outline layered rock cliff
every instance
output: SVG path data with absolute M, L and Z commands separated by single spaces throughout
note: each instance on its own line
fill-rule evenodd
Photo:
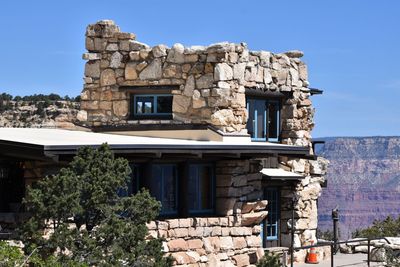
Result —
M 82 114 L 78 115 L 80 103 L 62 100 L 58 101 L 51 101 L 47 102 L 43 101 L 38 101 L 34 102 L 30 101 L 14 101 L 11 100 L 7 101 L 3 101 L 0 110 L 0 127 L 20 127 L 43 128 L 75 128 L 74 122 L 76 122 Z
M 340 226 L 341 238 L 349 238 L 354 230 L 370 226 L 375 219 L 382 219 L 390 215 L 396 217 L 400 216 L 400 137 L 339 137 L 337 138 L 325 138 L 325 145 L 320 149 L 319 154 L 330 161 L 329 169 L 327 174 L 328 186 L 324 189 L 321 197 L 319 200 L 319 226 L 321 230 L 332 229 L 331 210 L 337 205 L 339 206 L 340 216 Z

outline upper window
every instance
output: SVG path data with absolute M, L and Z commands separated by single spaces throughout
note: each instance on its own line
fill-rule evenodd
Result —
M 249 115 L 247 123 L 247 129 L 253 141 L 273 141 L 277 142 L 279 140 L 280 130 L 280 103 L 278 100 L 274 100 L 254 98 L 247 98 L 247 108 Z
M 156 118 L 170 118 L 172 115 L 172 101 L 173 97 L 169 94 L 132 94 L 131 97 L 130 112 L 131 110 L 131 117 L 135 119 Z

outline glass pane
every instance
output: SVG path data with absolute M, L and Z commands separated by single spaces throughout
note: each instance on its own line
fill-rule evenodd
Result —
M 157 113 L 169 114 L 172 113 L 172 96 L 158 96 L 157 99 Z
M 162 169 L 162 186 L 161 203 L 162 207 L 161 211 L 171 213 L 169 212 L 174 212 L 177 210 L 177 206 L 176 199 L 177 195 L 176 188 L 177 184 L 176 169 L 174 165 L 160 165 Z
M 153 106 L 154 97 L 152 96 L 136 96 L 136 100 L 135 98 L 136 104 L 136 113 L 139 114 L 149 114 L 154 113 Z
M 148 114 L 153 113 L 153 110 L 152 106 L 153 106 L 152 102 L 144 102 L 144 109 L 143 113 Z
M 257 115 L 256 120 L 256 124 L 255 137 L 259 139 L 262 139 L 266 137 L 265 134 L 265 129 L 266 123 L 265 125 L 266 117 L 265 119 L 266 112 L 265 101 L 261 100 L 256 100 L 255 103 L 255 110 Z
M 248 100 L 247 101 L 247 105 L 248 115 L 249 117 L 247 123 L 247 128 L 248 134 L 252 137 L 250 138 L 255 138 L 254 133 L 255 122 L 254 105 L 254 100 L 250 99 Z
M 192 210 L 197 210 L 199 206 L 197 194 L 198 190 L 198 172 L 197 168 L 191 166 L 189 169 L 188 188 L 188 193 L 189 209 Z
M 197 211 L 208 210 L 213 209 L 213 198 L 212 189 L 213 173 L 212 166 L 208 165 L 191 165 L 189 173 L 189 184 L 188 188 L 189 190 L 188 194 L 189 208 L 192 211 Z
M 161 197 L 162 191 L 162 190 L 163 170 L 162 165 L 153 165 L 152 168 L 152 177 L 147 182 L 147 186 L 152 196 L 156 198 L 158 201 L 162 201 Z
M 268 208 L 267 223 L 267 238 L 270 240 L 276 239 L 278 235 L 279 215 L 279 193 L 277 188 L 266 188 L 265 191 L 265 197 L 267 201 L 268 199 L 268 203 L 267 210 Z
M 142 114 L 143 112 L 142 113 L 143 107 L 143 103 L 141 102 L 137 102 L 136 105 L 136 113 L 138 114 Z
M 277 139 L 279 136 L 279 103 L 277 102 L 269 102 L 268 105 L 268 138 Z
M 199 180 L 200 178 L 200 190 L 201 196 L 200 194 L 201 205 L 200 209 L 212 209 L 212 171 L 211 166 L 203 166 L 201 169 L 203 170 L 199 173 L 200 175 Z

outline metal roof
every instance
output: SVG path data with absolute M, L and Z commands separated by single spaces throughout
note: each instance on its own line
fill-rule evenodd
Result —
M 260 172 L 265 176 L 270 179 L 277 180 L 282 179 L 295 180 L 299 180 L 304 178 L 304 176 L 296 173 L 277 168 L 263 168 Z
M 251 142 L 250 138 L 246 139 L 242 138 L 232 138 L 222 141 L 204 141 L 177 139 L 162 138 L 138 136 L 130 136 L 89 132 L 58 129 L 30 128 L 0 128 L 0 155 L 4 155 L 13 150 L 16 154 L 24 153 L 24 149 L 33 151 L 48 155 L 74 154 L 79 147 L 84 146 L 88 146 L 97 147 L 106 142 L 116 153 L 132 154 L 145 153 L 159 153 L 163 152 L 174 153 L 192 153 L 198 151 L 209 153 L 235 153 L 260 154 L 264 153 L 285 154 L 308 155 L 309 151 L 309 147 L 303 147 L 265 142 Z

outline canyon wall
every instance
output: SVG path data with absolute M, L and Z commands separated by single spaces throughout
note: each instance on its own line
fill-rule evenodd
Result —
M 390 215 L 396 217 L 400 216 L 400 137 L 339 137 L 337 138 L 325 138 L 326 144 L 320 149 L 319 154 L 330 161 L 329 170 L 327 175 L 328 185 L 323 191 L 321 198 L 319 200 L 319 226 L 320 230 L 332 230 L 331 210 L 338 204 L 340 212 L 340 233 L 342 239 L 348 238 L 356 229 L 365 228 L 371 225 L 374 220 L 378 219 L 382 219 Z

